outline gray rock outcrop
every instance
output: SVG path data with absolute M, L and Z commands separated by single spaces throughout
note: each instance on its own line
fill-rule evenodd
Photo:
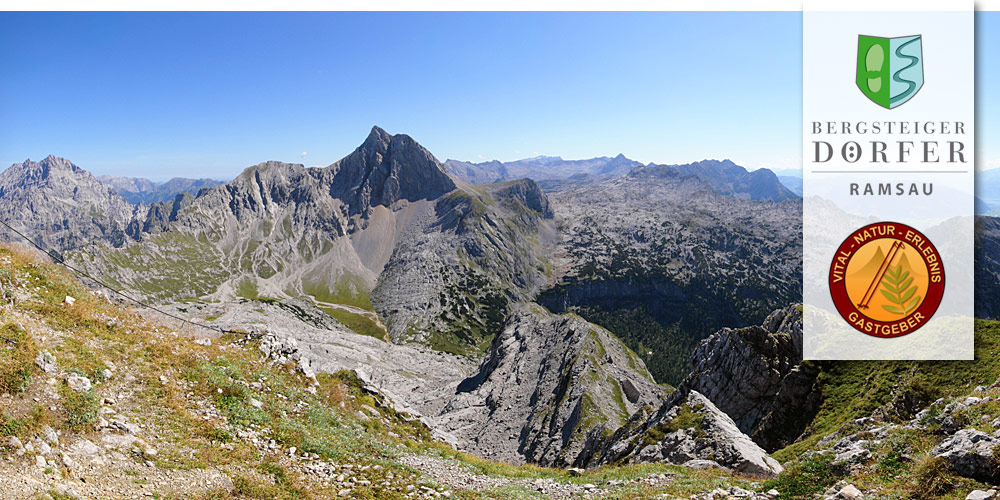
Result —
M 691 372 L 678 387 L 697 391 L 704 395 L 734 420 L 738 427 L 766 450 L 774 451 L 794 442 L 818 410 L 821 396 L 812 391 L 819 369 L 813 365 L 802 362 L 802 316 L 801 305 L 791 305 L 771 313 L 761 325 L 735 329 L 725 328 L 699 343 L 691 356 Z
M 1000 466 L 995 455 L 995 449 L 1000 444 L 1000 440 L 986 433 L 973 429 L 962 429 L 943 441 L 929 452 L 934 456 L 946 459 L 951 463 L 956 473 L 963 476 L 995 484 L 1000 483 Z
M 745 474 L 763 477 L 773 477 L 782 471 L 783 467 L 739 429 L 733 421 L 704 396 L 696 391 L 677 390 L 669 396 L 657 411 L 647 417 L 640 412 L 633 416 L 627 424 L 610 436 L 591 444 L 590 450 L 593 454 L 588 462 L 590 466 L 614 463 L 655 463 L 666 462 L 681 465 L 692 461 L 711 460 L 726 468 Z
M 515 463 L 531 463 L 554 466 L 580 465 L 588 436 L 608 436 L 639 409 L 658 404 L 665 391 L 654 382 L 640 358 L 626 348 L 606 330 L 572 315 L 554 315 L 535 305 L 518 305 L 494 341 L 478 373 L 460 384 L 457 393 L 435 420 L 435 427 L 461 449 L 492 459 Z

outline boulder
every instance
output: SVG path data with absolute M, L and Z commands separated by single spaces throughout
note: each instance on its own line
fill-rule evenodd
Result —
M 77 392 L 84 392 L 89 391 L 92 387 L 91 381 L 88 378 L 78 374 L 72 373 L 66 379 L 67 385 L 73 390 Z
M 996 491 L 998 490 L 992 489 L 987 491 L 979 490 L 975 490 L 971 492 L 967 495 L 965 500 L 997 500 L 998 496 Z
M 73 444 L 72 449 L 73 452 L 84 456 L 96 456 L 100 454 L 100 448 L 98 447 L 92 442 L 86 439 L 82 438 Z
M 931 451 L 932 455 L 948 460 L 958 475 L 996 484 L 1000 482 L 1000 469 L 994 455 L 994 451 L 1000 440 L 986 433 L 972 429 L 962 429 L 943 441 Z
M 45 425 L 41 428 L 40 433 L 43 439 L 48 443 L 52 445 L 57 445 L 59 441 L 57 432 L 49 425 Z
M 56 362 L 56 357 L 47 351 L 42 351 L 35 357 L 35 364 L 44 372 L 50 374 L 54 374 L 59 371 Z
M 850 484 L 846 484 L 838 489 L 835 494 L 825 497 L 830 500 L 863 500 L 864 496 L 862 492 L 856 487 Z

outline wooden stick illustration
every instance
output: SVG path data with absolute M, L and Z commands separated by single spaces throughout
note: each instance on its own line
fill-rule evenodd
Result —
M 858 305 L 859 309 L 868 309 L 871 300 L 877 290 L 878 285 L 881 281 L 886 271 L 887 271 L 895 257 L 904 246 L 904 242 L 896 241 L 890 248 L 890 250 L 884 259 L 861 301 Z

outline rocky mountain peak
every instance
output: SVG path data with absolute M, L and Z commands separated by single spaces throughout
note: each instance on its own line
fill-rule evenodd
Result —
M 106 239 L 116 245 L 122 245 L 126 234 L 135 235 L 138 226 L 134 224 L 136 208 L 123 199 L 109 186 L 101 184 L 91 173 L 60 157 L 50 155 L 38 162 L 29 159 L 13 165 L 0 174 L 0 219 L 17 223 L 21 230 L 33 236 L 35 242 L 61 250 L 75 247 L 96 239 Z
M 365 213 L 372 207 L 379 205 L 387 206 L 399 200 L 415 201 L 422 199 L 434 199 L 456 188 L 455 183 L 434 156 L 409 136 L 404 134 L 391 135 L 376 125 L 360 147 L 332 166 L 335 172 L 333 194 L 343 200 L 349 200 L 352 213 Z
M 38 162 L 32 161 L 30 158 L 21 163 L 12 165 L 0 175 L 6 182 L 15 182 L 24 185 L 29 185 L 41 182 L 48 179 L 54 175 L 83 175 L 87 177 L 91 177 L 89 173 L 67 160 L 53 155 L 50 155 Z
M 368 136 L 361 147 L 371 150 L 381 149 L 385 150 L 392 139 L 392 135 L 380 127 L 376 125 L 372 127 L 372 128 Z
M 275 179 L 287 177 L 288 175 L 299 172 L 305 169 L 304 165 L 287 163 L 271 160 L 254 165 L 246 168 L 237 176 L 236 181 L 240 181 L 244 182 L 248 180 L 259 179 Z

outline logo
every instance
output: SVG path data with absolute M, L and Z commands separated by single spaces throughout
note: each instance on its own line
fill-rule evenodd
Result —
M 923 84 L 923 61 L 920 35 L 891 38 L 887 38 L 859 35 L 857 63 L 857 86 L 871 101 L 887 109 L 892 109 L 908 101 L 919 91 Z
M 832 299 L 840 315 L 858 331 L 876 337 L 888 338 L 906 335 L 920 328 L 933 316 L 942 299 L 945 281 L 944 268 L 937 250 L 928 238 L 912 227 L 896 222 L 879 222 L 860 228 L 850 235 L 838 248 L 830 268 L 829 283 Z

